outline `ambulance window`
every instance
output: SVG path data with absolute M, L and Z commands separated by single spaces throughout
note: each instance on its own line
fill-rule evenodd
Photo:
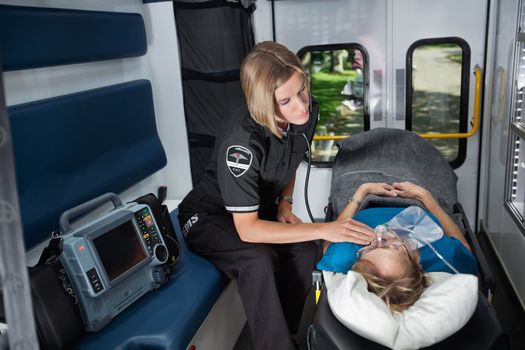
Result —
M 463 133 L 467 132 L 468 110 L 468 95 L 470 50 L 467 43 L 459 38 L 423 39 L 413 44 L 408 50 L 407 57 L 406 129 L 411 130 L 419 134 L 440 134 Z M 466 155 L 466 138 L 429 138 L 428 140 L 443 154 L 453 167 L 459 167 L 463 162 Z
M 298 54 L 310 79 L 311 93 L 320 104 L 320 114 L 312 146 L 312 161 L 319 165 L 328 164 L 332 161 L 337 151 L 336 140 L 364 131 L 369 129 L 368 108 L 368 54 L 362 46 L 357 44 L 343 44 L 341 45 L 325 45 L 304 47 Z
M 507 179 L 507 209 L 510 209 L 513 218 L 518 221 L 519 227 L 523 228 L 525 209 L 524 205 L 525 193 L 525 175 L 524 150 L 525 146 L 524 139 L 519 136 L 523 134 L 523 130 L 515 124 L 512 124 L 511 137 L 511 149 L 509 162 L 511 167 L 508 171 L 509 175 Z
M 524 117 L 525 81 L 525 33 L 521 31 L 517 33 L 517 38 L 514 67 L 512 83 L 512 97 L 510 113 L 510 125 L 508 141 L 509 142 L 505 188 L 506 195 L 505 206 L 514 221 L 525 236 L 525 121 Z M 519 28 L 524 28 L 525 24 L 525 16 L 521 16 Z

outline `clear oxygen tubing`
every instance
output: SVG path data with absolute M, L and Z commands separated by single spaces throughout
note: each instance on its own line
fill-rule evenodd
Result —
M 15 174 L 15 168 L 10 128 L 4 97 L 3 79 L 0 71 L 0 287 L 2 288 L 6 319 L 8 324 L 7 336 L 10 349 L 19 349 L 30 350 L 39 348 L 36 332 L 29 281 L 26 265 L 25 253 Z M 0 335 L 0 348 L 5 344 L 5 335 Z
M 409 235 L 418 240 L 424 243 L 430 247 L 430 248 L 443 263 L 451 269 L 454 273 L 459 274 L 460 272 L 455 268 L 438 252 L 428 240 L 421 235 L 418 234 L 412 230 L 406 228 L 398 227 L 392 227 L 394 228 L 389 228 L 395 231 L 400 230 L 407 231 Z

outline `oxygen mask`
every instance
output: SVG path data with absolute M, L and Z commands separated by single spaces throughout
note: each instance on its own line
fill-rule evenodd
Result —
M 357 255 L 358 260 L 362 255 L 368 251 L 379 248 L 386 249 L 390 249 L 405 250 L 410 257 L 411 252 L 417 249 L 417 241 L 411 237 L 409 233 L 401 229 L 394 228 L 390 228 L 385 225 L 378 225 L 374 230 L 375 239 L 371 244 L 358 250 Z

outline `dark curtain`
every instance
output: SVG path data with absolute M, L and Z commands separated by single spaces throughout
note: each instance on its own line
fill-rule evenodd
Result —
M 240 2 L 232 2 L 224 0 L 214 0 L 210 1 L 174 1 L 174 7 L 180 53 L 185 115 L 189 143 L 190 161 L 193 185 L 197 184 L 210 160 L 215 140 L 215 133 L 224 119 L 244 102 L 244 98 L 239 79 L 239 70 L 241 62 L 254 44 L 253 32 L 251 22 L 251 13 L 254 8 L 253 4 L 247 8 Z

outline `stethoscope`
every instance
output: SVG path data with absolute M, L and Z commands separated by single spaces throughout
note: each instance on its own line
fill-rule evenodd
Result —
M 302 125 L 300 131 L 294 129 L 293 131 L 289 130 L 283 130 L 284 135 L 298 136 L 302 136 L 306 142 L 307 148 L 307 169 L 305 178 L 304 197 L 306 209 L 310 219 L 312 223 L 316 222 L 313 216 L 309 205 L 308 194 L 308 189 L 309 179 L 311 167 L 311 149 L 310 142 L 307 137 L 305 133 L 310 127 L 312 122 L 314 119 L 312 116 L 313 109 L 312 104 L 312 98 L 310 94 L 309 99 L 309 118 L 306 124 Z M 316 119 L 319 120 L 320 113 L 318 109 Z

